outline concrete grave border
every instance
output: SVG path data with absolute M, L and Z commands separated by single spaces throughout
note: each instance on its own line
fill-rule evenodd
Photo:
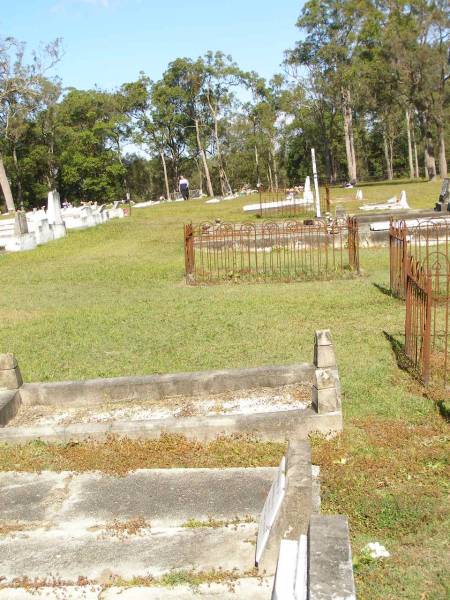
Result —
M 132 377 L 125 377 L 49 383 L 22 383 L 21 378 L 9 383 L 10 398 L 0 402 L 0 427 L 6 425 L 15 415 L 21 403 L 23 411 L 27 405 L 90 406 L 107 402 L 160 400 L 178 395 L 189 396 L 204 395 L 263 387 L 273 388 L 296 383 L 306 383 L 312 385 L 312 407 L 308 409 L 248 414 L 216 415 L 201 417 L 174 417 L 148 421 L 116 421 L 58 426 L 9 427 L 0 431 L 0 442 L 23 443 L 36 439 L 47 441 L 65 441 L 91 438 L 98 439 L 111 434 L 136 438 L 156 438 L 165 433 L 176 433 L 200 440 L 210 440 L 221 434 L 252 433 L 264 439 L 275 441 L 285 441 L 290 438 L 306 439 L 310 433 L 333 435 L 342 431 L 341 395 L 339 378 L 330 330 L 321 330 L 315 332 L 314 363 L 304 363 L 287 366 L 277 366 Z M 0 369 L 2 356 L 9 356 L 13 360 L 20 375 L 15 359 L 10 355 L 0 355 Z M 0 371 L 0 394 L 2 390 L 1 369 Z

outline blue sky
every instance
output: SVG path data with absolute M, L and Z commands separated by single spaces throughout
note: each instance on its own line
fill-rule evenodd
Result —
M 255 70 L 267 78 L 280 70 L 284 50 L 293 46 L 299 35 L 295 23 L 300 13 L 302 2 L 292 0 L 1 0 L 0 31 L 2 36 L 12 36 L 26 42 L 30 49 L 59 37 L 63 37 L 64 55 L 54 72 L 62 78 L 64 86 L 90 88 L 95 85 L 105 89 L 117 87 L 122 83 L 136 79 L 141 69 L 153 79 L 159 78 L 169 62 L 179 56 L 196 57 L 210 50 L 221 50 L 233 57 L 244 70 Z

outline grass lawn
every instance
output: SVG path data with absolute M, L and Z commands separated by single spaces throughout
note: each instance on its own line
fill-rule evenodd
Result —
M 402 334 L 405 304 L 382 292 L 388 282 L 388 248 L 361 251 L 361 262 L 365 275 L 358 279 L 321 283 L 225 285 L 206 287 L 185 286 L 182 223 L 219 219 L 245 221 L 241 206 L 254 200 L 248 198 L 214 205 L 196 201 L 133 210 L 131 218 L 113 221 L 94 229 L 70 233 L 68 237 L 24 254 L 0 255 L 2 290 L 0 297 L 0 352 L 15 352 L 26 381 L 43 381 L 289 363 L 311 359 L 314 329 L 331 327 L 342 378 L 346 431 L 340 439 L 332 442 L 314 441 L 315 460 L 323 468 L 323 511 L 349 514 L 360 599 L 437 599 L 449 597 L 444 546 L 449 533 L 445 486 L 448 482 L 448 429 L 432 402 L 404 371 L 399 370 L 388 337 Z M 368 185 L 363 188 L 366 201 L 383 201 L 405 189 L 411 206 L 432 208 L 441 188 L 438 183 Z M 380 541 L 393 555 L 386 561 L 370 562 L 360 551 L 367 541 Z M 332 189 L 332 201 L 344 196 L 348 211 L 356 208 L 355 190 Z

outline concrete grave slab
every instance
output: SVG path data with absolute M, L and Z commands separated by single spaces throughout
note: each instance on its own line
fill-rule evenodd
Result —
M 70 493 L 57 518 L 60 522 L 75 519 L 105 522 L 118 518 L 124 520 L 138 516 L 150 520 L 153 526 L 181 525 L 189 519 L 205 521 L 210 517 L 221 520 L 231 520 L 237 516 L 258 516 L 274 476 L 274 468 L 262 468 L 248 469 L 232 468 L 230 469 L 168 469 L 140 470 L 123 477 L 111 477 L 96 473 L 82 474 L 74 477 L 70 485 Z
M 56 491 L 62 487 L 67 477 L 67 473 L 44 472 L 37 475 L 33 473 L 24 473 L 6 472 L 0 474 L 0 493 L 1 519 L 7 521 L 34 522 L 46 520 L 48 508 L 56 498 Z
M 264 578 L 244 578 L 232 581 L 228 584 L 202 584 L 194 589 L 185 585 L 170 588 L 166 587 L 113 587 L 105 589 L 99 586 L 65 586 L 57 589 L 46 587 L 30 591 L 24 589 L 8 588 L 0 590 L 0 600 L 148 600 L 196 600 L 216 598 L 222 600 L 270 600 L 272 592 L 272 578 L 266 577 Z
M 105 580 L 110 574 L 126 578 L 150 575 L 157 577 L 176 569 L 194 569 L 208 571 L 215 569 L 246 572 L 252 568 L 254 559 L 254 541 L 256 537 L 256 524 L 242 524 L 235 527 L 191 529 L 174 528 L 145 531 L 140 534 L 124 537 L 102 534 L 97 531 L 57 529 L 35 532 L 27 532 L 17 536 L 0 539 L 0 551 L 2 558 L 2 575 L 7 583 L 16 577 L 45 578 L 53 576 L 76 582 L 80 576 L 93 580 Z
M 118 518 L 125 520 L 136 517 L 143 517 L 157 527 L 178 526 L 190 519 L 205 521 L 210 517 L 219 520 L 231 520 L 237 517 L 258 516 L 271 485 L 276 469 L 267 468 L 195 469 L 169 469 L 139 470 L 122 477 L 114 477 L 96 473 L 74 474 L 69 472 L 15 473 L 0 473 L 0 503 L 2 507 L 1 519 L 21 522 L 42 520 L 58 525 L 74 521 L 90 524 L 103 524 Z

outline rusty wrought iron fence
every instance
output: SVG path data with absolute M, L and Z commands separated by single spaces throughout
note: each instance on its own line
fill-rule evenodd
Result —
M 449 243 L 450 231 L 450 222 L 443 218 L 427 220 L 409 228 L 405 221 L 395 221 L 391 220 L 389 234 L 390 260 L 390 288 L 393 295 L 404 299 L 406 294 L 406 264 L 408 256 L 412 256 L 429 268 L 430 264 L 430 257 L 438 251 L 450 259 L 450 247 Z
M 390 265 L 390 288 L 393 295 L 401 298 L 405 298 L 406 284 L 406 277 L 407 245 L 407 229 L 404 221 L 397 223 L 391 221 L 389 233 Z
M 449 310 L 450 264 L 448 256 L 440 251 L 434 251 L 427 254 L 421 261 L 411 256 L 407 256 L 405 269 L 406 285 L 405 349 L 405 353 L 415 370 L 426 385 L 432 381 L 447 388 L 449 384 L 449 331 L 448 322 Z
M 184 226 L 186 279 L 189 284 L 206 283 L 253 281 L 286 281 L 325 279 L 359 273 L 359 233 L 357 219 L 348 219 L 345 223 L 317 221 L 310 225 L 295 220 L 240 223 L 204 223 L 195 226 L 190 224 Z

